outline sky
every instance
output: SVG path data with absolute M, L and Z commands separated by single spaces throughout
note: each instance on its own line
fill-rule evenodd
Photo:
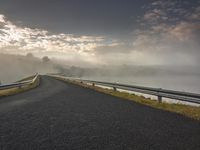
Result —
M 84 65 L 140 65 L 190 65 L 195 66 L 200 64 L 200 1 L 196 0 L 0 0 L 0 53 L 15 54 L 20 54 L 25 55 L 32 52 L 35 56 L 41 57 L 46 55 L 61 60 L 67 60 L 73 64 Z

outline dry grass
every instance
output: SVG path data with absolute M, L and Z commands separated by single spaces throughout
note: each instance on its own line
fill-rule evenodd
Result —
M 34 84 L 26 85 L 19 87 L 12 88 L 1 90 L 0 91 L 0 97 L 8 96 L 20 93 L 34 88 L 38 86 L 39 84 L 39 78 Z M 32 79 L 32 77 L 28 77 L 19 81 L 23 81 L 27 80 Z
M 153 100 L 149 98 L 146 98 L 142 96 L 137 96 L 139 95 L 132 94 L 125 92 L 115 91 L 111 89 L 108 89 L 95 86 L 90 85 L 75 81 L 60 79 L 62 78 L 56 78 L 58 79 L 78 85 L 82 86 L 83 87 L 92 89 L 99 92 L 103 92 L 103 93 L 118 97 L 119 97 L 125 100 L 129 100 L 134 101 L 141 104 L 147 105 L 154 108 L 160 109 L 177 113 L 200 121 L 200 107 L 191 106 L 182 104 L 178 104 L 166 103 L 164 102 L 159 104 L 157 100 Z

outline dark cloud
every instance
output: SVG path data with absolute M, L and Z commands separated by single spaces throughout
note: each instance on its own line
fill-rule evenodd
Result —
M 101 35 L 119 35 L 123 33 L 127 33 L 131 30 L 132 22 L 131 18 L 136 18 L 140 13 L 140 7 L 150 0 L 125 0 L 127 1 L 121 0 L 73 0 L 15 0 L 13 3 L 13 0 L 1 0 L 0 5 L 0 12 L 8 16 L 13 22 L 20 21 L 22 22 L 18 22 L 26 26 L 40 28 L 42 28 L 46 30 L 50 30 L 56 32 L 65 32 L 80 35 L 80 34 Z

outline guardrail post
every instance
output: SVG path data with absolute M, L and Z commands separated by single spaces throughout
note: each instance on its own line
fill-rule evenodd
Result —
M 92 86 L 95 86 L 95 83 L 92 83 Z
M 162 97 L 158 95 L 158 102 L 161 103 L 162 103 Z
M 22 89 L 22 85 L 19 85 L 18 88 L 21 89 Z
M 116 87 L 113 87 L 113 90 L 116 91 L 117 91 Z

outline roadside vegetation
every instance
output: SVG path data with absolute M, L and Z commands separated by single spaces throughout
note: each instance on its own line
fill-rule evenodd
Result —
M 125 100 L 129 100 L 142 104 L 155 108 L 164 110 L 177 113 L 191 118 L 200 121 L 200 107 L 193 106 L 181 104 L 167 103 L 166 102 L 158 103 L 158 101 L 153 99 L 147 98 L 143 97 L 145 96 L 140 96 L 126 92 L 115 91 L 111 89 L 105 88 L 103 88 L 86 84 L 77 81 L 67 80 L 55 77 L 57 78 L 57 79 L 66 81 L 67 82 L 82 86 L 83 87 L 92 89 L 96 91 L 100 92 L 114 96 L 119 97 Z
M 39 80 L 41 79 L 39 79 L 34 83 L 32 84 L 19 87 L 12 88 L 0 90 L 0 97 L 3 97 L 17 94 L 23 92 L 27 91 L 36 87 L 39 85 L 40 81 Z M 34 78 L 34 76 L 30 76 L 30 77 L 25 78 L 19 81 L 16 82 L 19 82 L 28 80 L 32 80 L 30 79 Z

